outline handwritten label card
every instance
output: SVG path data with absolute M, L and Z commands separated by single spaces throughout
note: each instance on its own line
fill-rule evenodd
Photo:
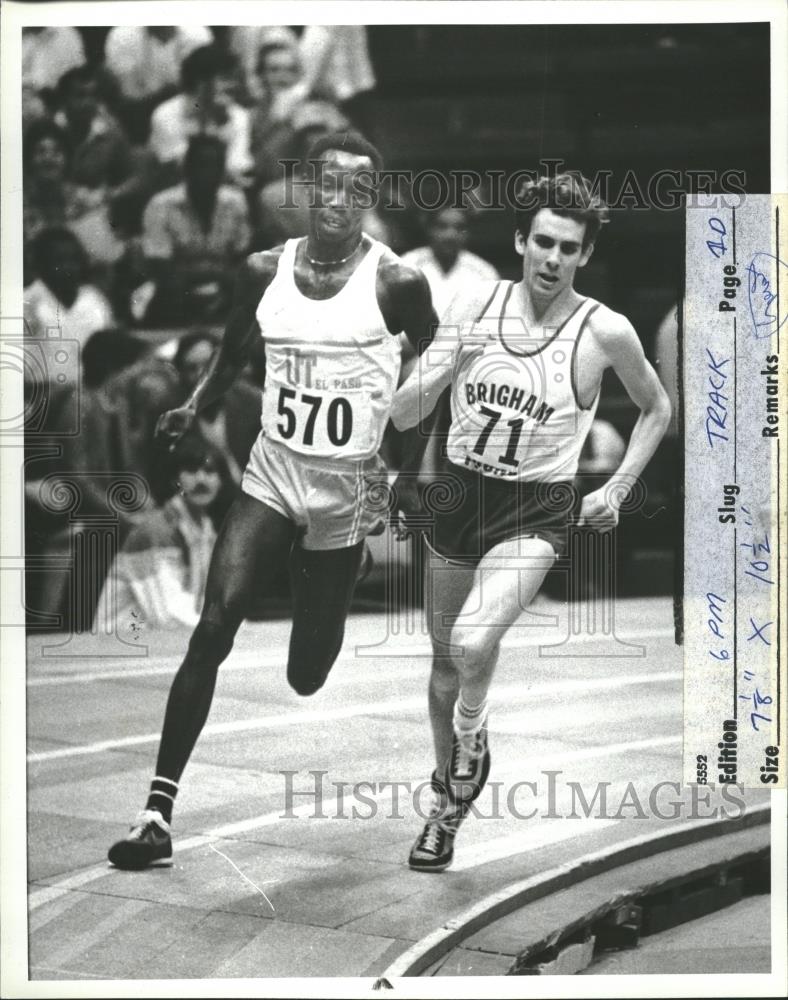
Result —
M 708 197 L 714 208 L 687 207 L 686 290 L 683 319 L 683 382 L 685 465 L 685 529 L 684 616 L 685 633 L 684 732 L 684 774 L 685 782 L 752 787 L 785 787 L 785 526 L 788 425 L 785 357 L 788 349 L 788 196 L 750 195 L 740 200 Z

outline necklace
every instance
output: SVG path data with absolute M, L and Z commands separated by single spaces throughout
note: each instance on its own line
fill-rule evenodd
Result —
M 308 253 L 305 245 L 304 254 L 309 263 L 315 266 L 339 266 L 347 262 L 355 255 L 362 244 L 360 240 L 359 242 L 350 254 L 341 259 L 331 260 L 319 260 L 311 257 Z

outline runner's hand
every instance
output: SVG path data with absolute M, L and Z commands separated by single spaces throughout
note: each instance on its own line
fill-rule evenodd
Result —
M 396 508 L 392 510 L 390 520 L 392 532 L 397 540 L 404 540 L 414 532 L 409 523 L 409 518 L 422 512 L 422 505 L 416 476 L 400 474 L 392 485 L 396 495 Z
M 156 440 L 169 444 L 169 451 L 173 450 L 182 436 L 193 426 L 196 416 L 196 411 L 190 407 L 185 406 L 166 411 L 158 419 L 155 430 L 155 436 Z
M 595 529 L 601 532 L 608 532 L 617 526 L 619 517 L 619 510 L 611 489 L 603 488 L 587 494 L 582 500 L 578 523 Z

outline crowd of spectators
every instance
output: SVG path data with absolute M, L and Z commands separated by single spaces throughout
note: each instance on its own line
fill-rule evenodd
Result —
M 244 376 L 222 401 L 201 414 L 196 431 L 219 483 L 201 512 L 176 490 L 169 456 L 159 455 L 152 436 L 158 414 L 185 400 L 210 358 L 228 310 L 236 264 L 249 251 L 265 249 L 308 232 L 307 188 L 299 182 L 307 170 L 306 151 L 321 134 L 351 125 L 377 139 L 371 101 L 375 80 L 363 26 L 303 27 L 123 26 L 112 28 L 26 27 L 23 32 L 23 234 L 26 336 L 51 346 L 54 337 L 78 346 L 80 363 L 56 375 L 28 365 L 26 387 L 30 399 L 48 379 L 45 425 L 26 464 L 26 552 L 51 569 L 28 580 L 28 606 L 59 617 L 64 628 L 90 628 L 96 605 L 75 612 L 69 597 L 68 560 L 77 533 L 107 512 L 107 483 L 121 471 L 144 479 L 150 494 L 138 511 L 115 511 L 121 582 L 111 591 L 114 610 L 108 610 L 106 586 L 99 618 L 115 627 L 126 617 L 125 602 L 150 596 L 152 622 L 165 620 L 154 593 L 162 580 L 189 580 L 177 601 L 177 620 L 191 621 L 204 576 L 187 565 L 208 544 L 235 492 L 259 426 L 264 357 L 256 353 Z M 424 265 L 438 302 L 469 277 L 494 272 L 466 250 L 465 214 L 443 213 L 427 228 L 428 246 L 414 262 Z M 169 532 L 166 566 L 144 585 L 134 582 L 152 544 Z M 79 481 L 79 509 L 66 512 L 51 504 L 52 476 Z M 364 231 L 401 251 L 401 234 L 377 209 L 367 210 Z M 67 433 L 60 424 L 78 414 L 78 434 Z
M 83 285 L 100 290 L 111 310 L 98 327 L 115 323 L 141 327 L 183 327 L 197 321 L 221 323 L 227 308 L 228 279 L 240 255 L 305 231 L 305 214 L 300 204 L 285 221 L 282 210 L 283 160 L 303 160 L 307 146 L 320 134 L 365 117 L 365 98 L 375 85 L 363 26 L 289 28 L 285 27 L 123 26 L 109 29 L 56 27 L 23 29 L 24 224 L 25 285 L 32 290 L 31 313 L 41 297 L 41 282 L 53 292 L 36 249 L 38 236 L 54 227 L 70 231 L 83 248 Z M 93 331 L 85 328 L 77 337 L 81 342 Z

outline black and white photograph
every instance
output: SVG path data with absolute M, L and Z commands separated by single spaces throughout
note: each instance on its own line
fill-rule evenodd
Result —
M 10 996 L 363 996 L 386 989 L 412 996 L 576 996 L 573 981 L 524 982 L 522 977 L 598 976 L 592 996 L 765 996 L 786 994 L 785 525 L 788 413 L 780 287 L 788 288 L 787 7 L 782 3 L 188 3 L 25 3 L 2 3 L 2 248 L 0 289 L 2 757 L 2 995 Z

